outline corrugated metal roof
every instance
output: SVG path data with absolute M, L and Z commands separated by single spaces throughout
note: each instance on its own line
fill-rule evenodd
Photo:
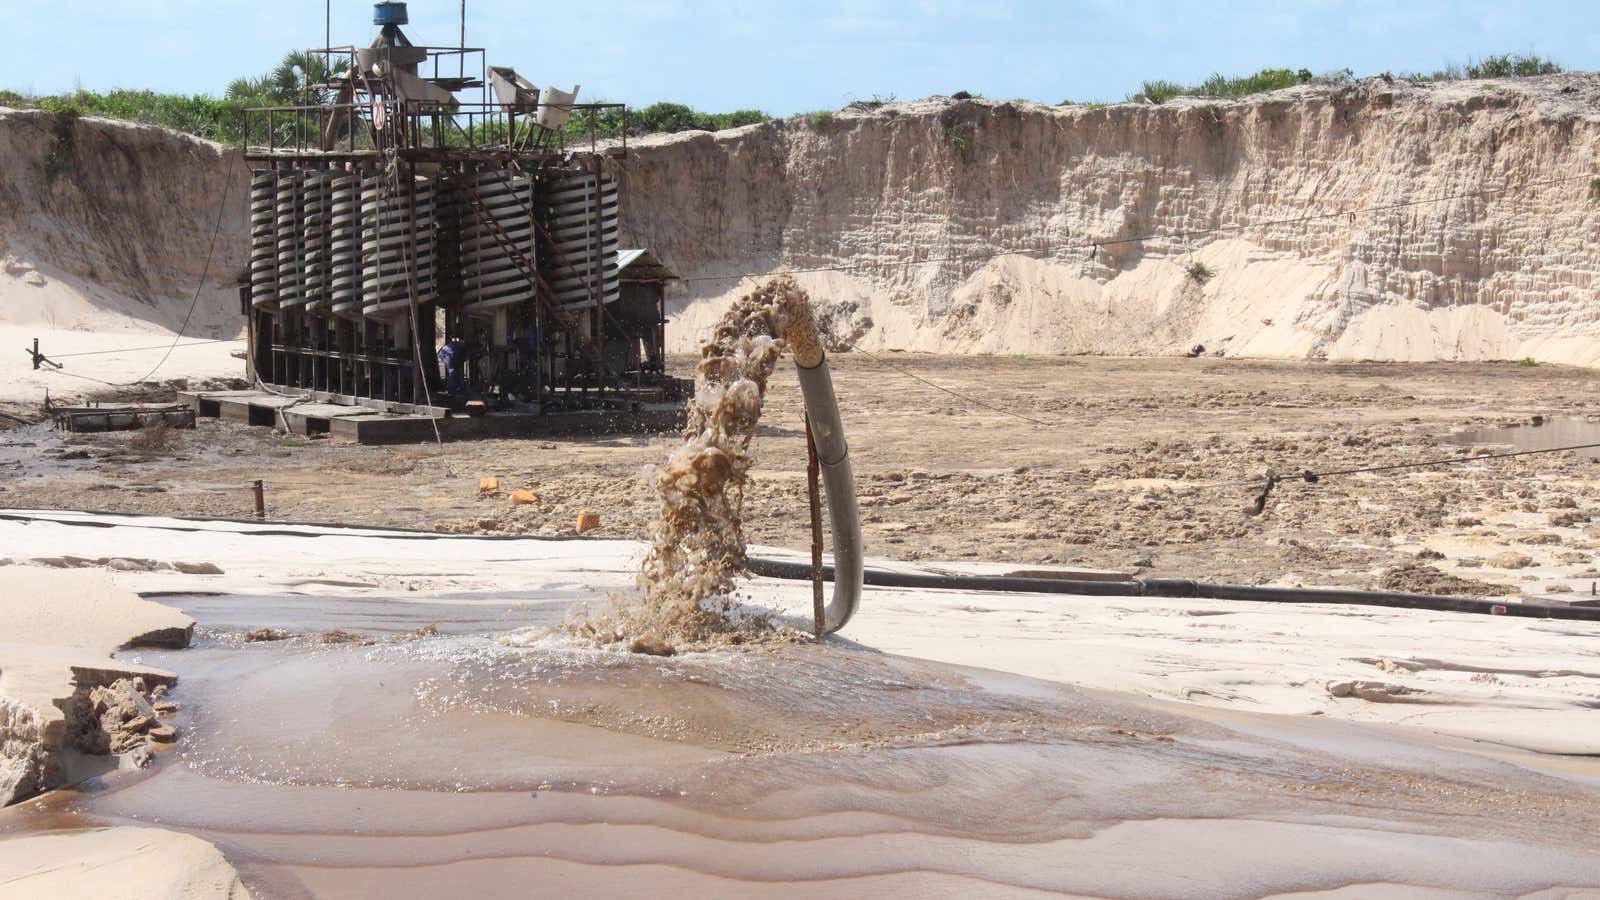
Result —
M 652 281 L 675 280 L 681 277 L 666 267 L 647 249 L 623 249 L 618 251 L 617 264 L 621 279 L 625 281 Z

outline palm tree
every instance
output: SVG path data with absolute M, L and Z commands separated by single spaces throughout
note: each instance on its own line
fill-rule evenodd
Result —
M 225 95 L 227 99 L 249 106 L 300 105 L 321 105 L 331 102 L 331 94 L 320 86 L 343 75 L 348 70 L 348 62 L 342 59 L 334 60 L 330 68 L 325 57 L 303 51 L 290 51 L 270 72 L 255 78 L 238 78 L 229 84 Z
M 283 106 L 324 106 L 332 102 L 332 92 L 322 86 L 343 75 L 348 69 L 347 60 L 334 60 L 331 67 L 323 56 L 303 51 L 291 51 L 269 72 L 254 78 L 237 78 L 227 86 L 225 97 L 244 109 Z M 316 127 L 316 118 L 308 122 L 296 116 L 280 115 L 276 130 L 279 143 L 293 141 L 298 131 L 303 132 L 307 126 Z M 266 115 L 251 121 L 251 134 L 246 135 L 246 141 L 266 139 Z M 310 135 L 300 134 L 303 140 Z

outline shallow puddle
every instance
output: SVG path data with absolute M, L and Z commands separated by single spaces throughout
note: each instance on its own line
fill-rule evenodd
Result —
M 1583 419 L 1550 419 L 1539 423 L 1475 427 L 1448 434 L 1444 439 L 1446 443 L 1460 446 L 1505 445 L 1516 450 L 1546 450 L 1561 447 L 1589 444 L 1600 444 L 1600 422 Z M 1586 458 L 1600 458 L 1600 446 L 1574 451 Z

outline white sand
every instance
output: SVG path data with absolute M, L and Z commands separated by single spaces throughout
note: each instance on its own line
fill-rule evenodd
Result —
M 1365 607 L 883 589 L 868 587 L 861 611 L 841 637 L 890 652 L 1232 710 L 1336 717 L 1364 722 L 1402 724 L 1546 752 L 1600 753 L 1600 720 L 1588 713 L 1600 667 L 1592 653 L 1600 624 Z M 81 556 L 124 555 L 214 562 L 224 575 L 190 576 L 174 572 L 116 573 L 117 582 L 144 591 L 201 590 L 236 592 L 396 598 L 392 602 L 472 603 L 472 595 L 568 588 L 599 594 L 630 586 L 643 546 L 633 542 L 508 540 L 455 536 L 420 541 L 377 529 L 293 528 L 319 538 L 245 534 L 278 526 L 45 512 L 32 525 L 0 521 L 0 541 L 16 559 L 72 552 Z M 756 600 L 808 617 L 810 589 L 801 583 L 757 580 L 748 592 Z M 1328 686 L 1350 681 L 1374 682 L 1413 690 L 1384 702 L 1331 694 Z M 51 523 L 84 519 L 139 527 L 95 528 Z M 757 555 L 784 556 L 784 551 L 753 548 Z M 166 525 L 203 531 L 167 531 Z
M 944 305 L 911 301 L 861 275 L 836 272 L 802 272 L 795 277 L 818 302 L 822 318 L 832 320 L 836 336 L 868 351 L 899 350 L 949 354 L 1027 353 L 1041 354 L 1178 355 L 1198 345 L 1231 357 L 1395 361 L 1536 359 L 1540 361 L 1585 366 L 1600 365 L 1600 349 L 1589 339 L 1528 333 L 1517 320 L 1488 305 L 1430 306 L 1388 297 L 1359 305 L 1327 303 L 1327 298 L 1358 289 L 1328 263 L 1271 252 L 1244 239 L 1219 239 L 1184 257 L 1144 257 L 1100 281 L 1072 263 L 1001 255 L 951 287 Z M 667 336 L 671 350 L 691 352 L 731 299 L 748 290 L 748 282 L 730 282 L 725 290 L 677 302 Z M 1202 286 L 1189 277 L 1185 265 L 1202 262 L 1214 273 Z
M 168 644 L 195 624 L 189 617 L 169 607 L 143 599 L 113 584 L 107 572 L 92 570 L 62 571 L 10 565 L 0 571 L 0 661 L 0 807 L 28 796 L 39 787 L 53 787 L 49 770 L 62 763 L 57 756 L 66 750 L 67 717 L 64 707 L 80 687 L 107 684 L 119 677 L 140 676 L 163 683 L 174 680 L 172 673 L 109 658 L 122 645 L 157 635 Z
M 33 325 L 0 323 L 0 385 L 0 401 L 31 406 L 43 401 L 47 390 L 53 398 L 82 396 L 110 389 L 103 382 L 125 382 L 147 376 L 173 342 L 174 333 L 159 329 L 119 331 L 80 331 L 52 330 Z M 244 377 L 245 362 L 230 355 L 245 348 L 244 341 L 211 342 L 205 338 L 183 337 L 161 368 L 148 377 L 152 380 L 183 378 Z M 41 353 L 52 358 L 61 354 L 62 371 L 44 367 L 34 371 L 29 353 L 34 337 L 39 339 Z M 79 353 L 95 353 L 91 356 L 64 356 Z
M 251 896 L 234 870 L 212 844 L 187 834 L 151 828 L 116 827 L 82 832 L 55 833 L 0 839 L 0 900 L 51 898 L 94 898 L 100 900 L 208 900 L 212 898 L 247 900 Z

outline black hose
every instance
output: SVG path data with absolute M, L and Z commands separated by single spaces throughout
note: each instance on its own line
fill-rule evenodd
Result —
M 1182 579 L 1157 578 L 1106 581 L 967 575 L 940 575 L 898 572 L 869 568 L 864 571 L 864 585 L 886 587 L 1105 596 L 1230 600 L 1254 602 L 1344 604 L 1538 618 L 1600 621 L 1600 607 L 1573 606 L 1535 602 L 1506 602 L 1493 599 L 1330 588 L 1294 588 L 1215 584 Z M 810 565 L 751 557 L 748 567 L 754 575 L 790 580 L 810 580 Z M 831 568 L 824 567 L 824 578 L 832 578 Z

